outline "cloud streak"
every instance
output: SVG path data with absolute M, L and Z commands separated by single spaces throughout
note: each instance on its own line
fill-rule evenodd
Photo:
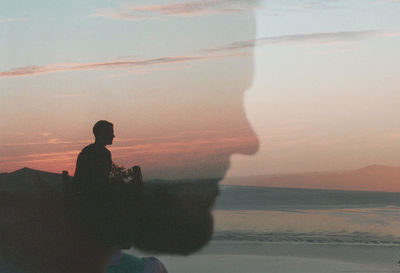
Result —
M 103 70 L 114 69 L 121 69 L 143 67 L 159 65 L 163 65 L 208 60 L 222 58 L 245 56 L 245 54 L 231 54 L 229 55 L 220 55 L 186 56 L 177 56 L 136 60 L 132 60 L 103 62 L 79 64 L 80 63 L 74 63 L 52 64 L 40 66 L 30 66 L 12 69 L 8 71 L 0 72 L 0 78 L 19 77 L 29 76 L 43 74 L 53 73 L 57 72 L 78 71 Z
M 20 22 L 25 22 L 29 20 L 28 18 L 24 18 L 20 17 L 22 18 L 0 18 L 0 23 L 5 23 Z
M 113 19 L 135 21 L 157 19 L 167 16 L 182 17 L 191 17 L 221 14 L 234 14 L 249 10 L 254 7 L 256 1 L 252 0 L 204 0 L 202 1 L 191 1 L 158 5 L 122 5 L 116 9 L 98 9 L 91 15 L 94 17 L 103 17 Z
M 206 51 L 211 52 L 230 51 L 252 48 L 256 45 L 258 46 L 280 44 L 301 43 L 305 42 L 317 44 L 324 44 L 341 43 L 358 41 L 369 38 L 374 37 L 388 37 L 395 36 L 393 32 L 386 32 L 378 30 L 365 30 L 361 31 L 351 31 L 337 32 L 317 33 L 305 34 L 283 35 L 279 36 L 263 37 L 252 40 L 240 41 L 219 47 L 213 48 Z
M 118 60 L 106 62 L 86 63 L 71 63 L 51 64 L 39 66 L 30 66 L 17 68 L 6 71 L 0 72 L 0 78 L 21 77 L 59 72 L 78 71 L 104 70 L 121 69 L 138 68 L 151 67 L 163 65 L 193 62 L 209 60 L 221 58 L 227 58 L 244 56 L 248 56 L 250 53 L 228 53 L 246 49 L 251 49 L 255 46 L 259 46 L 281 44 L 285 44 L 308 43 L 320 45 L 326 45 L 340 43 L 346 43 L 364 40 L 368 38 L 379 37 L 388 38 L 400 35 L 400 31 L 363 30 L 361 31 L 348 31 L 320 33 L 300 34 L 262 37 L 252 40 L 240 41 L 209 49 L 204 50 L 202 55 L 180 56 L 174 56 L 136 60 Z

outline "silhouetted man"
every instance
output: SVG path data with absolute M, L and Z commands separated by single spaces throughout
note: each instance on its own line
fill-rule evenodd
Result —
M 74 218 L 77 220 L 78 227 L 90 230 L 95 240 L 101 241 L 108 245 L 115 243 L 115 224 L 113 218 L 117 205 L 113 197 L 113 191 L 109 176 L 112 166 L 111 152 L 104 146 L 112 144 L 114 136 L 113 124 L 104 120 L 100 120 L 93 126 L 93 133 L 95 137 L 95 142 L 85 147 L 78 156 L 76 164 L 72 193 L 77 198 L 72 198 L 72 205 Z
M 79 154 L 77 159 L 74 180 L 75 187 L 84 194 L 86 195 L 97 192 L 102 189 L 106 188 L 109 176 L 112 166 L 111 152 L 104 146 L 111 145 L 114 137 L 113 124 L 104 120 L 100 120 L 93 126 L 93 133 L 95 137 L 95 142 L 85 147 Z

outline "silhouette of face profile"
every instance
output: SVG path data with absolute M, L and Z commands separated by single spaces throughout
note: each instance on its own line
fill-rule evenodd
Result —
M 258 141 L 246 117 L 243 105 L 244 92 L 251 87 L 253 72 L 252 42 L 255 37 L 255 23 L 251 4 L 241 1 L 209 1 L 201 5 L 197 2 L 173 6 L 151 5 L 147 8 L 122 6 L 114 10 L 96 9 L 91 19 L 100 21 L 109 20 L 109 25 L 103 29 L 94 24 L 84 26 L 84 34 L 92 32 L 93 41 L 83 39 L 65 52 L 78 51 L 77 55 L 86 60 L 77 65 L 71 64 L 76 60 L 63 60 L 62 64 L 52 65 L 11 72 L 34 77 L 41 77 L 40 88 L 60 86 L 61 93 L 67 90 L 60 83 L 68 83 L 68 90 L 78 90 L 79 100 L 63 100 L 62 107 L 66 112 L 49 115 L 29 112 L 32 117 L 31 129 L 45 118 L 49 127 L 57 128 L 60 119 L 66 120 L 66 114 L 71 124 L 56 137 L 61 139 L 68 137 L 75 146 L 87 138 L 88 126 L 102 117 L 112 121 L 119 133 L 111 150 L 114 162 L 127 167 L 140 164 L 145 181 L 149 182 L 142 199 L 126 212 L 130 217 L 130 239 L 134 246 L 144 250 L 167 253 L 189 254 L 201 248 L 210 240 L 213 229 L 213 221 L 210 211 L 218 194 L 218 183 L 224 176 L 229 167 L 230 156 L 237 153 L 252 154 L 257 151 Z M 9 234 L 1 240 L 0 260 L 8 260 L 31 272 L 74 272 L 80 266 L 96 268 L 87 261 L 100 261 L 100 269 L 116 246 L 109 247 L 88 239 L 91 230 L 76 230 L 70 229 L 62 212 L 65 208 L 52 194 L 35 194 L 31 197 L 7 195 L 7 204 L 1 207 L 1 212 L 8 221 L 3 220 L 1 227 L 2 234 Z M 52 162 L 44 160 L 40 162 L 44 168 L 63 170 L 60 161 Z M 80 33 L 75 24 L 65 19 L 64 33 Z M 114 136 L 112 129 L 100 137 L 105 145 L 112 145 Z M 97 54 L 92 63 L 83 57 L 91 51 L 104 51 L 111 55 Z M 106 31 L 115 43 L 97 43 Z M 75 164 L 76 152 L 65 163 L 66 168 Z M 114 19 L 120 28 L 110 31 L 114 26 Z M 60 32 L 52 32 L 56 41 Z M 82 256 L 88 257 L 84 263 L 78 258 Z M 33 34 L 41 30 L 30 28 Z M 63 261 L 66 253 L 72 257 Z M 87 43 L 95 43 L 94 50 Z M 120 56 L 129 52 L 133 56 Z M 54 189 L 44 188 L 45 193 Z M 37 84 L 32 83 L 33 91 Z
M 147 251 L 188 254 L 198 250 L 210 240 L 213 229 L 213 220 L 210 212 L 219 193 L 218 183 L 224 176 L 230 165 L 230 157 L 234 154 L 254 154 L 258 147 L 258 141 L 246 117 L 244 109 L 244 93 L 252 85 L 253 71 L 252 45 L 255 38 L 255 25 L 253 11 L 247 6 L 237 12 L 229 12 L 226 5 L 224 9 L 217 11 L 224 14 L 218 19 L 209 20 L 197 17 L 173 18 L 170 25 L 162 21 L 152 21 L 152 29 L 140 42 L 153 49 L 156 56 L 169 56 L 144 61 L 145 63 L 158 62 L 163 63 L 149 71 L 145 70 L 139 75 L 129 75 L 116 80 L 123 81 L 126 91 L 120 98 L 110 92 L 104 92 L 108 102 L 113 102 L 124 110 L 116 114 L 111 120 L 118 125 L 119 137 L 111 149 L 114 161 L 126 166 L 141 165 L 145 181 L 158 180 L 149 200 L 157 200 L 152 203 L 148 202 L 131 218 L 141 223 L 141 231 L 133 232 L 139 235 L 133 238 L 134 246 Z M 163 46 L 173 43 L 178 35 L 179 41 L 173 51 Z M 173 229 L 159 223 L 174 223 Z M 186 43 L 192 44 L 189 51 L 183 44 Z M 158 43 L 146 36 L 161 39 Z M 174 35 L 164 35 L 173 29 Z M 236 30 L 227 32 L 227 28 Z M 133 225 L 131 229 L 139 228 Z
M 114 134 L 114 130 L 112 126 L 108 126 L 110 127 L 105 128 L 102 132 L 97 135 L 96 138 L 97 139 L 102 143 L 105 145 L 111 145 L 115 136 Z
M 93 127 L 93 133 L 95 137 L 97 143 L 101 145 L 111 145 L 115 136 L 114 131 L 113 124 L 109 122 L 104 120 L 99 120 L 101 121 L 96 122 L 94 126 Z
M 225 9 L 217 10 L 216 14 L 211 14 L 182 17 L 171 16 L 167 24 L 162 20 L 141 21 L 142 27 L 149 26 L 153 27 L 147 33 L 136 38 L 134 42 L 147 46 L 155 58 L 145 59 L 143 67 L 136 68 L 139 74 L 133 73 L 111 79 L 124 85 L 124 92 L 116 94 L 104 88 L 102 94 L 105 100 L 122 110 L 112 114 L 110 118 L 118 128 L 119 136 L 116 140 L 112 149 L 114 161 L 124 166 L 141 165 L 145 179 L 180 180 L 222 179 L 229 168 L 231 155 L 239 153 L 249 155 L 255 153 L 258 147 L 258 141 L 246 117 L 244 106 L 244 93 L 251 87 L 253 76 L 252 42 L 255 37 L 255 25 L 253 12 L 250 8 L 229 12 L 229 6 L 242 1 L 234 1 L 230 4 L 221 0 Z M 146 64 L 159 61 L 159 64 L 147 69 Z M 173 30 L 171 36 L 165 35 Z M 111 81 L 106 77 L 105 82 Z M 177 46 L 171 50 L 172 45 Z M 101 107 L 100 101 L 97 107 Z

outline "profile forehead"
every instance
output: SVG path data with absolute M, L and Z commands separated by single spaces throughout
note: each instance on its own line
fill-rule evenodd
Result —
M 96 18 L 121 26 L 124 30 L 124 38 L 119 37 L 116 42 L 123 41 L 125 45 L 119 48 L 128 54 L 132 54 L 131 49 L 134 48 L 137 55 L 151 57 L 178 56 L 197 53 L 233 42 L 252 39 L 255 37 L 255 20 L 254 11 L 257 1 L 253 0 L 221 0 L 201 1 L 197 0 L 149 1 L 140 0 L 130 5 L 111 5 L 106 9 L 96 9 Z M 100 48 L 109 46 L 100 43 Z M 126 24 L 129 24 L 129 29 L 126 29 Z M 100 29 L 95 31 L 104 31 Z

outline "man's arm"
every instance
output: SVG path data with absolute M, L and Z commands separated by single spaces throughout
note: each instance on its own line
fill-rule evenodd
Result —
M 87 149 L 83 149 L 79 155 L 78 155 L 76 163 L 76 167 L 74 175 L 74 187 L 77 189 L 82 190 L 82 189 L 87 187 L 88 183 L 93 179 L 93 167 L 91 161 L 89 152 Z

